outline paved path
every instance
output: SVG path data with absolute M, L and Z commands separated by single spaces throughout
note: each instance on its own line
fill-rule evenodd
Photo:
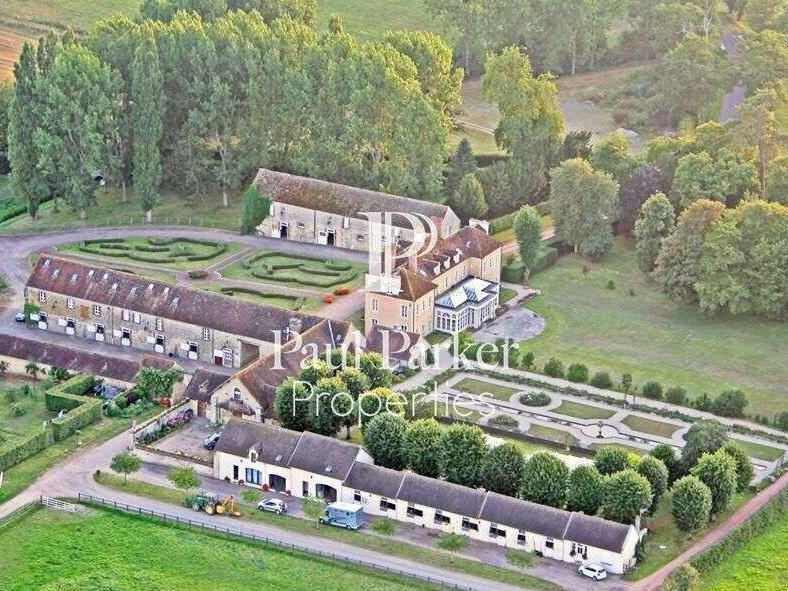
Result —
M 630 587 L 630 591 L 650 591 L 658 589 L 667 577 L 680 566 L 691 559 L 709 548 L 721 540 L 727 535 L 746 521 L 775 496 L 788 486 L 788 473 L 784 473 L 774 484 L 757 495 L 733 514 L 731 517 L 669 563 L 651 575 L 634 583 Z

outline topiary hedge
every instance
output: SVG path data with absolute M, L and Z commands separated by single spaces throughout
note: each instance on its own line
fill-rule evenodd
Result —
M 4 448 L 0 446 L 0 471 L 4 471 L 31 456 L 43 450 L 52 443 L 52 435 L 50 430 L 38 432 L 31 436 L 21 440 L 14 440 L 11 445 Z
M 522 394 L 519 398 L 519 402 L 524 405 L 531 407 L 539 407 L 548 405 L 551 401 L 550 396 L 543 392 L 529 392 Z
M 502 267 L 501 276 L 502 281 L 512 283 L 523 283 L 525 272 L 525 267 L 520 260 L 516 260 L 507 264 Z
M 76 376 L 66 382 L 49 390 L 45 394 L 45 403 L 48 410 L 55 412 L 62 410 L 69 411 L 64 415 L 51 421 L 55 442 L 66 438 L 78 430 L 100 419 L 101 415 L 102 403 L 99 399 L 81 395 L 92 388 L 94 382 L 92 376 Z

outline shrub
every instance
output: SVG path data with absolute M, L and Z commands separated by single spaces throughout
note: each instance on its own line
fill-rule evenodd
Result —
M 600 511 L 605 518 L 623 523 L 633 523 L 642 510 L 651 506 L 653 495 L 650 483 L 644 476 L 631 469 L 627 469 L 609 476 L 605 481 L 603 487 L 603 498 Z
M 118 408 L 122 410 L 126 408 L 128 404 L 128 399 L 127 401 L 126 397 L 122 394 L 113 399 Z
M 201 270 L 191 270 L 187 273 L 189 278 L 195 280 L 206 279 L 209 275 L 207 271 Z
M 665 591 L 697 591 L 700 587 L 700 576 L 697 570 L 690 563 L 685 563 L 676 569 L 668 578 L 662 588 Z
M 508 429 L 516 428 L 518 424 L 517 420 L 508 415 L 504 414 L 497 414 L 487 422 L 491 425 Z
M 563 362 L 552 356 L 544 366 L 544 373 L 551 377 L 559 378 L 563 378 L 565 374 Z
M 26 415 L 28 411 L 27 407 L 21 403 L 16 403 L 12 404 L 10 408 L 10 412 L 12 417 L 20 417 Z
M 534 368 L 534 363 L 535 355 L 532 351 L 528 351 L 522 355 L 519 361 L 519 367 L 524 368 L 522 369 L 530 370 Z M 788 430 L 788 427 L 785 428 Z
M 17 442 L 11 447 L 0 450 L 0 471 L 3 471 L 46 448 L 51 442 L 51 436 L 49 431 L 41 431 L 27 438 Z
M 599 388 L 606 389 L 613 387 L 613 382 L 610 376 L 607 372 L 596 372 L 589 382 L 592 386 Z
M 330 304 L 334 302 L 334 298 L 330 295 L 327 294 L 322 297 L 322 301 L 327 304 Z
M 520 568 L 529 568 L 535 565 L 537 558 L 532 552 L 511 549 L 506 551 L 506 559 L 508 563 Z
M 615 290 L 616 288 L 615 282 L 612 280 L 608 280 L 606 287 L 609 290 Z
M 597 450 L 594 457 L 594 464 L 598 471 L 603 475 L 610 475 L 632 467 L 630 461 L 629 453 L 623 448 L 611 445 L 602 447 Z
M 441 534 L 438 539 L 437 546 L 442 549 L 447 551 L 454 552 L 464 549 L 469 545 L 469 540 L 467 536 L 451 533 L 444 534 Z
M 397 526 L 395 521 L 391 519 L 383 517 L 375 520 L 372 524 L 372 530 L 379 534 L 384 535 L 392 535 L 396 532 Z
M 785 411 L 778 414 L 775 418 L 774 422 L 776 427 L 780 428 L 779 429 L 788 431 L 788 411 Z
M 589 373 L 587 366 L 583 364 L 579 363 L 574 363 L 569 366 L 567 373 L 567 379 L 573 382 L 578 383 L 584 383 L 588 381 Z
M 682 405 L 686 404 L 687 398 L 687 393 L 685 389 L 680 387 L 670 387 L 665 393 L 665 398 L 667 402 L 678 405 Z
M 691 532 L 703 528 L 708 522 L 712 504 L 712 497 L 710 489 L 698 478 L 694 476 L 685 476 L 675 482 L 672 488 L 672 512 L 677 528 L 685 532 Z
M 519 396 L 519 402 L 524 405 L 531 407 L 539 407 L 548 405 L 551 401 L 550 396 L 543 392 L 527 392 Z
M 720 416 L 727 417 L 743 417 L 748 401 L 744 392 L 737 389 L 732 389 L 721 392 L 713 401 L 711 407 L 711 412 Z
M 712 407 L 712 401 L 707 393 L 701 393 L 693 402 L 693 406 L 697 409 L 703 411 L 710 411 Z
M 695 466 L 691 469 L 691 474 L 697 477 L 710 488 L 712 498 L 711 512 L 716 514 L 727 509 L 737 488 L 736 462 L 730 455 L 723 450 L 719 450 L 715 453 L 702 455 Z
M 350 290 L 347 286 L 346 288 L 345 286 L 334 289 L 333 294 L 337 296 L 342 296 L 350 294 Z
M 525 272 L 525 267 L 520 260 L 516 260 L 510 263 L 507 263 L 502 267 L 501 276 L 502 281 L 512 283 L 523 283 Z
M 257 491 L 252 489 L 248 489 L 241 492 L 241 496 L 243 500 L 249 503 L 253 504 L 258 502 L 263 496 Z
M 559 257 L 559 253 L 556 248 L 549 246 L 543 246 L 531 270 L 531 275 L 548 268 L 555 264 Z
M 642 385 L 641 389 L 641 393 L 644 397 L 656 400 L 661 400 L 663 395 L 663 389 L 662 385 L 658 382 L 654 381 L 648 381 Z

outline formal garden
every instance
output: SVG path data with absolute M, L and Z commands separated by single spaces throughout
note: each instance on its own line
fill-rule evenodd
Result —
M 277 284 L 297 288 L 333 293 L 342 295 L 362 285 L 366 268 L 362 264 L 343 261 L 285 254 L 271 251 L 264 251 L 255 254 L 222 270 L 223 277 L 272 284 Z
M 121 262 L 151 265 L 174 270 L 198 270 L 217 262 L 225 255 L 240 250 L 239 245 L 199 239 L 179 237 L 164 238 L 148 237 L 150 238 L 136 237 L 134 238 L 111 238 L 87 240 L 58 247 L 59 252 L 70 253 Z
M 264 305 L 284 308 L 289 310 L 306 312 L 313 311 L 322 306 L 324 302 L 318 297 L 289 295 L 282 293 L 275 293 L 247 287 L 222 285 L 217 283 L 203 282 L 193 284 L 194 286 L 209 291 L 232 297 L 243 298 Z

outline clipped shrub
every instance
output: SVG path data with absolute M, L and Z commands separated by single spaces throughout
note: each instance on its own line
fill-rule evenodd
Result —
M 685 476 L 675 482 L 672 488 L 672 512 L 677 528 L 685 532 L 691 532 L 702 528 L 708 523 L 712 504 L 712 495 L 708 486 L 695 476 Z
M 488 422 L 490 425 L 507 429 L 512 429 L 517 428 L 518 424 L 517 420 L 510 416 L 505 414 L 498 414 L 491 418 Z
M 395 521 L 391 519 L 383 517 L 375 520 L 372 524 L 372 530 L 377 533 L 383 535 L 392 535 L 396 532 L 397 526 Z
M 501 273 L 502 281 L 512 283 L 523 283 L 525 272 L 525 267 L 519 259 L 515 259 L 513 262 L 505 264 L 502 268 Z
M 663 389 L 662 385 L 658 382 L 654 381 L 648 381 L 642 385 L 641 390 L 641 395 L 647 398 L 657 400 L 661 400 L 663 395 Z
M 531 407 L 539 407 L 548 405 L 551 401 L 550 396 L 543 392 L 529 392 L 522 394 L 519 398 L 519 402 L 524 405 Z
M 333 294 L 337 296 L 344 296 L 349 294 L 350 293 L 350 289 L 344 286 L 334 289 Z
M 667 402 L 678 405 L 682 405 L 686 404 L 687 400 L 687 391 L 683 388 L 674 386 L 668 389 L 665 393 L 665 398 Z
M 711 405 L 711 412 L 719 416 L 728 417 L 742 417 L 744 414 L 744 410 L 748 404 L 747 398 L 744 392 L 738 389 L 732 389 L 721 392 L 713 401 Z
M 574 363 L 569 366 L 567 373 L 567 380 L 577 383 L 584 383 L 588 381 L 589 373 L 587 366 L 583 364 L 579 363 Z
M 17 402 L 12 404 L 10 408 L 10 412 L 12 417 L 20 417 L 26 415 L 29 409 L 22 403 Z
M 598 388 L 607 389 L 613 387 L 613 382 L 610 376 L 607 372 L 597 372 L 591 379 L 589 383 L 593 386 Z
M 551 246 L 543 246 L 531 270 L 531 275 L 549 268 L 557 262 L 559 257 L 559 251 L 555 248 Z
M 544 366 L 544 373 L 551 377 L 559 378 L 563 378 L 565 374 L 564 366 L 562 362 L 556 358 L 552 356 Z
M 41 451 L 51 444 L 51 433 L 48 431 L 40 431 L 31 436 L 16 442 L 13 446 L 0 450 L 0 471 L 3 471 L 13 466 L 27 458 Z

